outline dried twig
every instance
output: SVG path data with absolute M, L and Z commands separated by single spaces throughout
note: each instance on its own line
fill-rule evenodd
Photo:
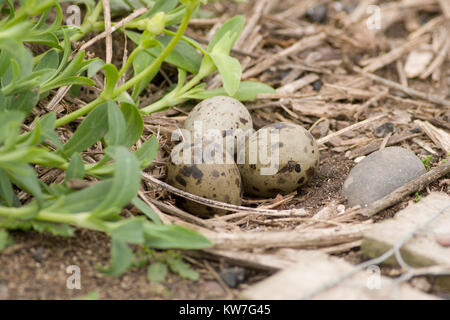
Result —
M 217 249 L 233 249 L 256 248 L 315 248 L 331 246 L 351 242 L 362 239 L 363 230 L 364 231 L 371 227 L 370 225 L 362 224 L 344 226 L 322 229 L 316 229 L 301 231 L 296 230 L 290 231 L 262 232 L 216 233 L 207 235 Z
M 320 145 L 324 144 L 329 141 L 333 138 L 343 134 L 350 131 L 358 129 L 364 126 L 369 123 L 387 116 L 386 114 L 383 114 L 376 116 L 354 124 L 340 130 L 336 132 L 334 132 L 324 137 L 317 140 L 317 143 Z
M 391 88 L 399 90 L 411 96 L 417 97 L 427 101 L 446 106 L 450 106 L 450 101 L 437 95 L 432 94 L 428 94 L 414 89 L 405 87 L 395 82 L 386 79 L 371 73 L 368 73 L 359 68 L 354 67 L 354 71 L 363 75 L 375 81 L 383 84 Z
M 105 31 L 107 32 L 106 37 L 106 57 L 105 61 L 107 64 L 111 63 L 112 59 L 112 39 L 111 22 L 111 18 L 110 5 L 109 0 L 102 0 L 103 4 L 104 21 L 105 25 Z
M 283 210 L 278 210 L 260 209 L 234 205 L 201 197 L 181 190 L 159 180 L 144 172 L 140 173 L 144 179 L 150 182 L 152 182 L 162 187 L 168 191 L 177 195 L 188 199 L 201 204 L 213 207 L 237 212 L 241 211 L 251 213 L 257 213 L 263 215 L 286 215 L 305 216 L 309 214 L 302 208 L 298 208 Z

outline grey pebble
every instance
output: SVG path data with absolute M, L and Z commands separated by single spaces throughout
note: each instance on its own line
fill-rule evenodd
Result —
M 349 208 L 358 205 L 364 208 L 373 202 L 387 195 L 399 187 L 419 176 L 427 172 L 421 160 L 412 152 L 406 149 L 399 147 L 389 147 L 382 150 L 374 152 L 365 158 L 354 167 L 345 181 L 343 187 L 342 194 L 347 197 Z
M 237 267 L 235 268 L 229 268 L 225 269 L 220 272 L 220 276 L 226 285 L 230 287 L 231 288 L 236 288 L 239 284 L 243 283 L 246 279 L 247 274 L 246 270 L 242 268 Z

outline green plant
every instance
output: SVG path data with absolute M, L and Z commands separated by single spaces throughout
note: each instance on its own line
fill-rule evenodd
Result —
M 430 155 L 426 157 L 421 159 L 421 160 L 425 167 L 427 171 L 431 170 L 432 169 L 431 165 L 432 159 L 432 155 Z
M 419 192 L 417 192 L 414 194 L 415 200 L 416 203 L 420 201 L 422 198 L 422 197 Z
M 62 25 L 62 12 L 57 0 L 23 0 L 17 9 L 10 1 L 2 1 L 4 15 L 0 23 L 0 250 L 10 243 L 6 230 L 36 230 L 62 236 L 73 236 L 73 226 L 105 232 L 111 237 L 111 265 L 102 271 L 110 275 L 119 275 L 132 264 L 133 252 L 128 243 L 159 249 L 188 249 L 208 247 L 211 243 L 198 233 L 176 225 L 163 225 L 151 208 L 137 197 L 140 184 L 140 170 L 148 166 L 155 157 L 158 147 L 156 137 L 151 137 L 138 149 L 130 151 L 143 133 L 142 115 L 161 110 L 190 99 L 201 99 L 218 94 L 230 94 L 245 100 L 253 98 L 260 92 L 272 92 L 271 88 L 262 84 L 240 82 L 240 65 L 228 52 L 242 30 L 243 17 L 232 18 L 219 30 L 207 50 L 203 50 L 196 42 L 183 36 L 191 16 L 199 7 L 200 0 L 164 0 L 152 1 L 152 8 L 141 17 L 130 22 L 125 28 L 125 34 L 136 43 L 136 47 L 120 69 L 99 59 L 85 59 L 85 52 L 72 53 L 71 42 L 82 39 L 89 32 L 101 30 L 103 24 L 101 20 L 102 2 L 78 1 L 86 6 L 86 14 L 80 28 Z M 65 86 L 85 86 L 96 85 L 91 77 L 101 70 L 105 76 L 105 85 L 99 96 L 82 107 L 59 118 L 53 111 L 37 116 L 45 107 L 45 98 L 53 90 Z M 159 71 L 164 61 L 178 67 L 179 81 L 174 89 L 153 105 L 139 109 L 139 95 Z M 37 170 L 65 170 L 64 182 L 47 184 L 37 176 Z M 218 68 L 225 87 L 206 91 L 200 81 Z M 97 143 L 103 147 L 103 157 L 95 163 L 84 163 L 83 153 Z M 58 127 L 81 120 L 70 139 L 63 143 L 58 134 Z M 80 190 L 70 189 L 70 181 L 93 177 L 99 182 Z M 131 203 L 145 215 L 124 219 L 120 214 L 123 208 Z M 34 56 L 27 47 L 28 43 L 38 43 L 48 48 L 44 53 Z M 47 24 L 49 14 L 54 8 L 56 16 L 51 24 Z M 165 28 L 170 26 L 178 25 L 176 33 Z M 121 85 L 117 80 L 131 73 Z M 188 72 L 195 75 L 186 82 Z M 133 27 L 143 33 L 126 30 Z M 228 64 L 232 73 L 226 71 Z M 203 58 L 196 50 L 203 52 Z
M 144 247 L 137 251 L 137 258 L 133 265 L 139 267 L 147 266 L 147 277 L 150 282 L 162 282 L 165 280 L 169 270 L 181 277 L 194 281 L 199 280 L 199 274 L 186 263 L 183 260 L 182 256 L 179 251 L 167 250 L 169 251 L 160 251 L 150 250 Z

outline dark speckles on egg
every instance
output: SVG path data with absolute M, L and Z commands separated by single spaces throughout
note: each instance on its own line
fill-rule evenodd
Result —
M 182 176 L 178 175 L 175 178 L 175 180 L 183 186 L 186 187 L 187 184 L 186 181 Z
M 286 179 L 282 177 L 278 177 L 277 182 L 281 184 L 282 184 L 286 183 Z
M 204 176 L 203 175 L 202 171 L 198 169 L 197 165 L 194 164 L 194 165 L 183 166 L 182 171 L 181 169 L 181 174 L 187 177 L 191 176 L 192 174 L 192 177 L 199 180 L 200 179 Z
M 216 178 L 219 177 L 219 172 L 216 170 L 214 170 L 211 174 L 212 176 Z
M 314 167 L 310 167 L 306 172 L 306 174 L 309 180 L 312 176 L 313 176 L 315 171 Z
M 295 170 L 298 174 L 299 173 L 301 172 L 301 168 L 300 164 L 296 164 L 295 166 Z
M 303 177 L 301 177 L 298 181 L 297 183 L 300 185 L 301 185 L 305 182 L 305 178 Z

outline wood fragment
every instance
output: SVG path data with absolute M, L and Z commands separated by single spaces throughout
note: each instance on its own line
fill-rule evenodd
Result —
M 386 53 L 376 58 L 362 62 L 362 65 L 366 65 L 363 70 L 365 72 L 373 72 L 393 62 L 402 56 L 410 51 L 418 45 L 424 42 L 424 38 L 417 38 L 407 42 L 401 46 L 397 47 Z
M 107 32 L 106 39 L 106 58 L 105 60 L 106 64 L 110 64 L 112 60 L 112 38 L 111 23 L 111 19 L 110 4 L 109 0 L 102 0 L 103 6 L 104 21 L 105 27 L 105 31 Z
M 308 74 L 301 78 L 295 81 L 289 83 L 277 89 L 277 93 L 281 93 L 282 94 L 287 93 L 291 93 L 295 92 L 309 84 L 319 79 L 319 76 L 311 73 L 312 74 Z
M 213 248 L 217 249 L 272 248 L 316 248 L 329 246 L 351 242 L 361 239 L 363 231 L 371 227 L 369 225 L 359 224 L 339 227 L 301 231 L 295 230 L 291 231 L 257 232 L 221 233 L 210 234 L 209 238 L 213 243 Z
M 253 77 L 266 70 L 273 65 L 282 58 L 295 54 L 310 48 L 316 47 L 321 44 L 324 39 L 326 38 L 326 34 L 322 32 L 316 35 L 304 38 L 291 46 L 281 51 L 276 54 L 267 57 L 254 67 L 246 71 L 242 76 L 243 79 L 247 79 Z
M 441 105 L 446 106 L 450 106 L 450 100 L 446 100 L 446 99 L 437 95 L 425 93 L 411 88 L 407 88 L 395 82 L 381 77 L 371 73 L 368 73 L 360 69 L 355 67 L 354 70 L 358 73 L 362 74 L 367 77 L 375 81 L 383 84 L 391 88 L 399 90 L 411 96 L 416 97 Z
M 364 232 L 364 240 L 361 246 L 362 253 L 366 256 L 370 258 L 378 256 L 387 250 L 394 247 L 399 240 L 405 238 L 407 235 L 421 227 L 421 232 L 417 232 L 400 249 L 400 255 L 393 256 L 383 262 L 386 264 L 395 265 L 398 263 L 405 266 L 407 270 L 413 270 L 413 267 L 425 267 L 435 265 L 446 266 L 450 266 L 450 248 L 441 246 L 436 240 L 436 236 L 444 232 L 450 232 L 450 196 L 443 193 L 434 192 L 417 202 L 398 212 L 393 219 L 386 220 L 373 226 L 373 228 Z M 440 281 L 446 283 L 448 288 L 450 288 L 450 277 L 440 277 Z M 442 211 L 442 214 L 435 216 L 438 211 Z
M 347 132 L 358 129 L 372 122 L 383 118 L 387 116 L 385 114 L 381 114 L 370 118 L 356 123 L 340 130 L 336 132 L 334 132 L 324 137 L 317 140 L 317 143 L 320 145 L 327 143 L 331 139 L 335 137 L 339 136 Z
M 434 297 L 413 289 L 407 284 L 396 285 L 388 277 L 380 276 L 380 283 L 376 290 L 370 286 L 369 279 L 369 273 L 365 270 L 361 270 L 341 281 L 337 286 L 323 290 L 319 290 L 329 282 L 342 276 L 347 274 L 353 269 L 352 265 L 342 259 L 330 256 L 320 252 L 303 251 L 299 257 L 297 264 L 274 275 L 258 283 L 243 291 L 240 296 L 241 299 L 270 300 L 309 299 L 368 299 L 372 300 L 381 299 L 435 299 Z M 310 296 L 312 292 L 318 292 L 314 296 Z
M 346 157 L 350 159 L 354 159 L 368 154 L 373 152 L 379 149 L 383 141 L 375 141 L 363 146 L 349 152 Z M 385 146 L 391 146 L 399 143 L 406 140 L 416 137 L 420 136 L 424 133 L 413 133 L 406 131 L 408 132 L 403 132 L 399 134 L 396 134 L 390 137 Z
M 439 148 L 444 151 L 447 155 L 450 154 L 450 134 L 441 129 L 437 128 L 428 122 L 427 121 L 415 120 L 414 123 L 416 123 Z
M 251 213 L 257 213 L 263 215 L 278 215 L 276 214 L 285 215 L 294 215 L 305 216 L 309 214 L 302 208 L 297 208 L 284 210 L 280 210 L 260 209 L 234 205 L 227 203 L 213 200 L 205 198 L 183 191 L 168 184 L 159 180 L 152 176 L 144 172 L 140 173 L 145 180 L 154 183 L 162 187 L 168 191 L 180 196 L 201 204 L 213 207 L 232 211 L 237 212 L 241 211 Z

